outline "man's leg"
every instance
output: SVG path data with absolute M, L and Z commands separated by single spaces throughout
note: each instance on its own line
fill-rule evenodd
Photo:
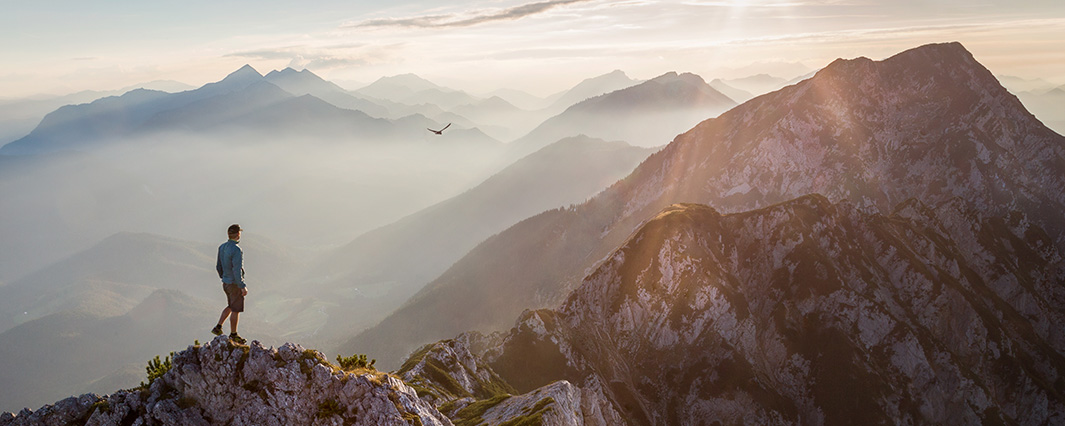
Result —
M 232 312 L 230 318 L 230 323 L 231 331 L 232 335 L 237 333 L 237 329 L 239 318 L 239 312 Z
M 227 306 L 222 312 L 219 320 L 217 324 L 220 326 L 224 323 L 226 319 L 231 313 L 231 308 Z

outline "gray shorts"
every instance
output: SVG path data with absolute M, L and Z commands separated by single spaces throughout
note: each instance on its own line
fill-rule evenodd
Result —
M 244 312 L 244 302 L 245 298 L 241 288 L 236 284 L 223 283 L 223 289 L 227 297 L 228 306 L 232 312 Z

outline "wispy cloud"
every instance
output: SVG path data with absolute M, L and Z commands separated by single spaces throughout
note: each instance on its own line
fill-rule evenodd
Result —
M 559 6 L 575 3 L 586 2 L 593 0 L 550 0 L 524 4 L 500 10 L 494 9 L 479 10 L 460 14 L 446 14 L 430 15 L 402 18 L 388 18 L 372 19 L 353 24 L 345 25 L 345 27 L 401 27 L 434 28 L 465 27 L 492 22 L 514 20 L 542 13 Z
M 934 37 L 948 37 L 960 34 L 966 34 L 970 35 L 983 32 L 995 32 L 1012 29 L 1030 28 L 1040 26 L 1058 26 L 1065 25 L 1065 19 L 1035 19 L 1031 20 L 1001 21 L 995 22 L 976 22 L 952 24 L 934 25 L 893 26 L 885 27 L 796 33 L 774 36 L 739 38 L 717 43 L 718 46 L 730 45 L 773 44 L 784 42 L 799 42 L 818 43 L 854 40 L 866 42 L 879 39 L 898 39 L 922 35 L 930 35 Z
M 261 49 L 235 52 L 224 55 L 226 57 L 237 57 L 262 60 L 289 60 L 289 67 L 298 68 L 325 69 L 364 65 L 368 64 L 374 59 L 373 55 L 358 54 L 326 53 L 312 50 L 302 46 L 285 47 Z
M 806 0 L 800 1 L 778 0 L 688 0 L 680 4 L 691 6 L 712 7 L 727 7 L 731 8 L 740 7 L 765 8 L 788 8 L 818 6 L 852 6 L 858 4 L 848 0 Z

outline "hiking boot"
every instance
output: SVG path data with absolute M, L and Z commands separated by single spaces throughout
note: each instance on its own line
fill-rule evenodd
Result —
M 230 340 L 238 344 L 245 344 L 246 340 L 238 335 L 237 333 L 231 333 L 229 336 Z
M 215 336 L 219 336 L 223 334 L 222 327 L 221 323 L 220 324 L 215 326 L 215 327 L 211 329 L 211 333 L 215 335 Z

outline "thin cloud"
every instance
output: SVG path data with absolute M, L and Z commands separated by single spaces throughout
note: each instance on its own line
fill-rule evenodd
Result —
M 546 1 L 525 4 L 497 11 L 478 11 L 471 14 L 450 14 L 432 15 L 404 18 L 384 18 L 367 20 L 359 23 L 344 26 L 348 28 L 357 27 L 400 27 L 433 28 L 466 27 L 491 22 L 515 20 L 542 13 L 559 6 L 576 3 L 592 1 L 593 0 L 550 0 Z
M 322 54 L 305 51 L 299 48 L 279 48 L 275 49 L 263 49 L 230 53 L 224 57 L 237 57 L 264 60 L 289 60 L 289 67 L 298 68 L 304 68 L 323 69 L 365 65 L 371 62 L 363 57 L 353 56 Z

